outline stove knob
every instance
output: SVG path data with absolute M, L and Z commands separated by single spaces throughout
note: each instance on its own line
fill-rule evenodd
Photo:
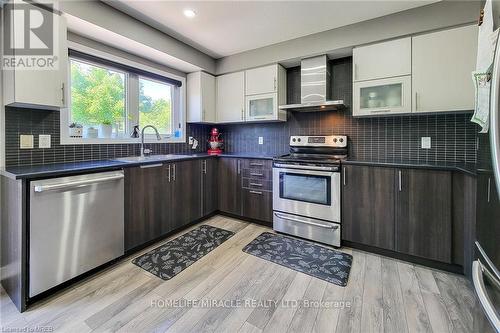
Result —
M 337 138 L 333 138 L 333 142 L 336 143 L 337 142 Z
M 299 138 L 296 140 L 299 142 L 301 142 L 301 139 Z
M 344 140 L 345 139 L 341 138 L 338 140 L 342 143 Z
M 294 142 L 296 142 L 296 139 L 294 138 L 291 140 Z

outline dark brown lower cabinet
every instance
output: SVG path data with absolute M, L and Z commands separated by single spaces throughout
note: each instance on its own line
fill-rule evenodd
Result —
M 348 165 L 343 167 L 343 171 L 342 238 L 346 240 L 385 249 L 395 250 L 394 219 L 394 201 L 395 197 L 394 188 L 394 169 L 388 168 L 365 166 Z
M 236 158 L 220 158 L 218 162 L 218 195 L 219 209 L 220 211 L 237 215 L 241 215 L 241 189 L 242 185 L 241 170 L 241 160 Z
M 272 192 L 254 189 L 250 189 L 244 188 L 242 191 L 242 216 L 249 218 L 259 220 L 265 222 L 272 226 Z
M 171 169 L 172 203 L 168 205 L 170 210 L 173 229 L 176 229 L 186 225 L 202 217 L 203 216 L 202 205 L 201 180 L 201 165 L 199 160 L 188 160 L 179 162 L 171 163 Z
M 448 263 L 452 263 L 452 173 L 447 171 L 422 170 L 410 169 L 402 169 L 396 171 L 397 182 L 396 187 L 396 251 Z
M 201 161 L 202 165 L 202 175 L 203 207 L 203 214 L 204 216 L 212 213 L 218 210 L 218 162 L 217 158 L 210 158 Z
M 170 227 L 169 208 L 166 204 L 169 200 L 171 192 L 166 176 L 165 167 L 161 164 L 158 165 L 128 168 L 125 169 L 125 249 L 128 250 L 141 245 L 160 236 L 168 231 Z

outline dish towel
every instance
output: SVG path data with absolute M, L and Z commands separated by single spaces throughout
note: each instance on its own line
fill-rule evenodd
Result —
M 475 89 L 475 109 L 471 121 L 481 126 L 481 133 L 487 133 L 489 128 L 490 94 L 491 79 L 494 56 L 499 33 L 498 29 L 493 32 L 493 15 L 492 0 L 487 0 L 484 7 L 484 12 L 483 23 L 479 26 L 478 43 L 478 48 L 476 70 L 472 72 L 472 78 Z

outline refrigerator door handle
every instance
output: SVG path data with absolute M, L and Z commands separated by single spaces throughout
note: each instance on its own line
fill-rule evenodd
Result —
M 497 42 L 495 53 L 493 70 L 492 74 L 492 78 L 490 102 L 490 140 L 492 159 L 493 169 L 495 177 L 495 181 L 497 190 L 500 194 L 500 135 L 499 130 L 500 122 L 499 118 L 500 116 L 499 112 L 500 92 L 500 43 Z
M 486 316 L 497 332 L 500 331 L 500 319 L 496 310 L 487 294 L 485 284 L 484 286 L 483 273 L 490 280 L 492 280 L 498 289 L 497 282 L 492 275 L 483 266 L 479 260 L 473 262 L 472 276 L 474 288 L 476 292 L 477 296 L 486 315 Z

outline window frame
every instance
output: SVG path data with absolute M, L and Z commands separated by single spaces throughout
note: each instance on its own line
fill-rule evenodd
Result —
M 126 73 L 126 98 L 125 103 L 126 111 L 126 132 L 131 133 L 134 124 L 138 124 L 139 111 L 138 107 L 139 91 L 139 77 L 163 83 L 171 84 L 173 90 L 172 95 L 172 135 L 161 135 L 162 139 L 158 141 L 155 135 L 148 130 L 144 138 L 145 142 L 152 143 L 181 143 L 186 142 L 186 132 L 187 128 L 186 119 L 186 78 L 117 56 L 76 43 L 68 41 L 68 47 L 76 51 L 80 52 L 119 64 L 121 64 L 125 67 L 134 68 L 137 72 L 129 72 L 121 68 L 115 67 L 100 63 L 96 61 L 95 65 L 117 71 Z M 68 70 L 67 75 L 68 89 L 66 89 L 66 99 L 68 103 L 65 108 L 60 109 L 61 116 L 60 122 L 61 144 L 115 144 L 140 143 L 142 139 L 127 136 L 120 138 L 73 138 L 69 136 L 69 127 L 71 116 L 71 57 L 68 57 L 68 61 L 67 66 Z M 180 81 L 182 85 L 179 87 L 174 85 L 170 82 L 162 81 L 159 77 Z M 78 57 L 74 57 L 75 59 L 92 65 L 94 63 L 86 59 L 78 59 Z M 179 127 L 181 132 L 180 137 L 175 137 L 175 132 Z M 147 76 L 148 72 L 154 76 Z

